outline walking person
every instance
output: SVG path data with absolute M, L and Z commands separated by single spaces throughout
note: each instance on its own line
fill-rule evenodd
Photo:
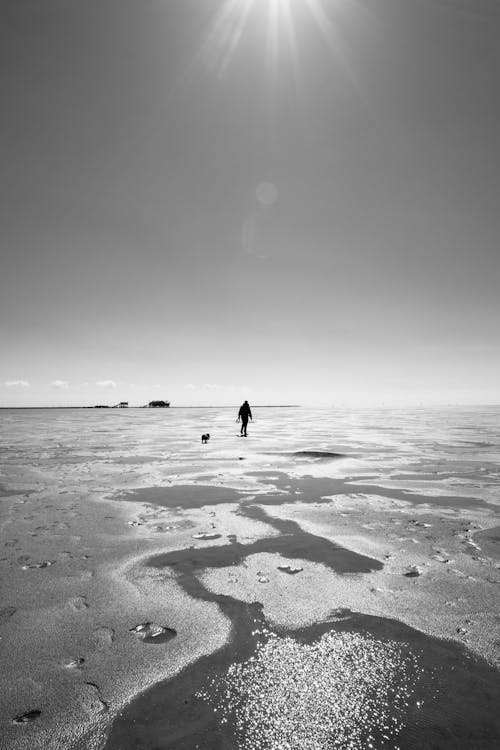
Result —
M 241 419 L 241 428 L 240 435 L 247 437 L 247 426 L 249 417 L 253 422 L 252 413 L 249 404 L 246 399 L 239 409 L 237 421 L 240 422 Z

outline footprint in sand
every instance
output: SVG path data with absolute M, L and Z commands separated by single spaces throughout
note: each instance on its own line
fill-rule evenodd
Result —
M 95 629 L 94 631 L 94 635 L 100 645 L 106 646 L 111 644 L 115 639 L 115 632 L 113 628 L 105 626 Z
M 69 661 L 63 663 L 63 666 L 67 669 L 80 669 L 82 668 L 84 663 L 85 663 L 85 659 L 82 657 L 77 657 L 77 658 L 69 660 Z
M 422 571 L 416 566 L 409 566 L 407 570 L 404 574 L 405 577 L 412 578 L 418 577 L 422 575 Z
M 278 570 L 279 570 L 286 573 L 290 575 L 294 575 L 299 573 L 303 571 L 303 568 L 299 567 L 293 567 L 289 565 L 285 566 L 278 566 Z
M 146 622 L 138 625 L 130 629 L 143 643 L 152 643 L 156 644 L 165 643 L 177 635 L 177 631 L 175 629 L 150 622 Z
M 41 714 L 40 710 L 35 709 L 30 711 L 26 713 L 13 718 L 12 722 L 15 724 L 25 724 L 38 719 Z
M 70 606 L 76 611 L 82 611 L 89 608 L 88 604 L 85 596 L 78 596 L 73 598 L 69 602 Z
M 88 682 L 79 687 L 79 698 L 83 708 L 90 713 L 98 712 L 99 713 L 107 712 L 109 709 L 107 702 L 103 700 L 100 695 L 98 686 L 94 683 Z
M 452 563 L 455 561 L 445 555 L 446 554 L 436 553 L 431 556 L 431 558 L 439 562 L 444 563 Z
M 47 568 L 53 565 L 55 561 L 40 561 L 40 562 L 25 564 L 21 566 L 22 570 L 35 569 L 42 569 Z
M 12 606 L 8 606 L 0 608 L 0 624 L 2 624 L 8 620 L 16 611 L 16 608 Z

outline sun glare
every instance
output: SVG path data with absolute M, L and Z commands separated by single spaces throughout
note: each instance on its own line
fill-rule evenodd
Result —
M 225 0 L 214 18 L 201 51 L 201 57 L 207 68 L 221 78 L 224 76 L 241 41 L 246 27 L 252 14 L 259 14 L 265 27 L 268 61 L 273 69 L 282 50 L 285 46 L 293 66 L 297 72 L 299 56 L 298 52 L 299 46 L 298 12 L 305 8 L 309 13 L 322 38 L 333 52 L 340 53 L 336 30 L 332 17 L 332 11 L 338 4 L 338 0 Z

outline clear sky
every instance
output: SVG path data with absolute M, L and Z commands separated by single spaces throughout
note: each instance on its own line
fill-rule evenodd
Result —
M 0 47 L 1 120 L 0 244 L 0 405 L 78 405 L 167 398 L 175 405 L 256 403 L 351 404 L 500 403 L 500 3 L 492 0 L 1 0 Z

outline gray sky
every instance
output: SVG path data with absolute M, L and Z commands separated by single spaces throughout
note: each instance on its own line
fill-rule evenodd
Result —
M 0 0 L 1 165 L 0 405 L 42 405 L 132 402 L 168 397 L 174 404 L 275 403 L 499 403 L 500 341 L 500 4 L 493 0 L 75 0 Z

